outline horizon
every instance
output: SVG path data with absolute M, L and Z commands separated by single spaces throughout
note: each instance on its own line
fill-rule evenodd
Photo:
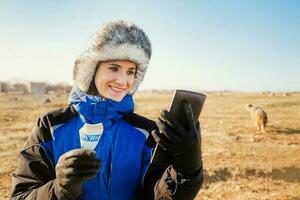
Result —
M 181 2 L 162 2 L 116 1 L 112 3 L 95 1 L 83 2 L 64 1 L 60 3 L 44 1 L 38 2 L 25 2 L 17 0 L 3 2 L 0 11 L 0 17 L 4 20 L 0 27 L 1 42 L 0 51 L 0 81 L 19 80 L 25 80 L 55 82 L 65 82 L 72 85 L 72 73 L 75 60 L 83 51 L 86 47 L 89 39 L 103 22 L 121 19 L 132 21 L 142 28 L 149 37 L 152 44 L 153 54 L 144 80 L 139 90 L 156 89 L 173 89 L 177 88 L 191 90 L 224 91 L 223 90 L 252 92 L 271 91 L 277 92 L 292 91 L 300 91 L 300 36 L 300 14 L 298 10 L 300 2 L 295 0 L 281 1 L 277 0 L 253 1 L 236 1 L 232 0 L 224 2 L 216 1 L 190 1 L 188 5 Z
M 177 88 L 159 88 L 161 89 L 153 88 L 137 88 L 139 89 L 135 92 L 160 91 L 167 91 L 184 90 L 188 90 L 196 92 L 212 92 L 212 93 L 216 92 L 216 93 L 220 92 L 239 93 L 300 93 L 300 90 L 256 90 L 246 91 L 240 90 L 236 90 L 224 89 L 220 90 L 194 89 L 179 88 L 181 87 Z M 60 84 L 72 87 L 74 86 L 74 84 L 60 81 L 58 82 L 54 82 L 38 80 L 37 81 L 29 80 L 12 80 L 4 81 L 0 80 L 0 84 L 4 82 L 7 83 L 9 83 L 11 85 L 18 84 L 22 84 L 26 85 L 29 82 L 45 83 L 48 85 L 58 85 Z

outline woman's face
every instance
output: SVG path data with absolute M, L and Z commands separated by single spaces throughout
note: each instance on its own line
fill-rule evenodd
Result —
M 135 63 L 127 60 L 117 60 L 115 61 L 107 61 L 101 62 L 96 72 L 95 77 L 95 85 L 100 95 L 106 98 L 108 98 L 118 102 L 120 102 L 123 98 L 129 92 L 133 85 L 135 78 L 136 68 L 137 68 Z

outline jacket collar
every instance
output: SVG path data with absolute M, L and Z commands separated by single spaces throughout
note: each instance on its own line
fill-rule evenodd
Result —
M 89 95 L 83 92 L 74 85 L 69 96 L 68 104 L 73 105 L 75 109 L 84 119 L 88 123 L 93 123 L 91 124 L 102 122 L 108 120 L 116 121 L 123 117 L 127 114 L 133 112 L 134 106 L 132 95 L 126 95 L 120 102 L 116 102 L 110 99 L 107 99 L 103 97 Z

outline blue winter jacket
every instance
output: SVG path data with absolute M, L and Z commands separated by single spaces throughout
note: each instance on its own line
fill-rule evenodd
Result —
M 73 88 L 69 100 L 69 104 L 73 105 L 79 115 L 63 124 L 59 124 L 54 127 L 52 131 L 53 140 L 46 143 L 42 144 L 49 155 L 53 154 L 52 161 L 55 166 L 60 156 L 69 150 L 80 148 L 79 130 L 85 123 L 92 124 L 102 123 L 104 128 L 100 140 L 95 148 L 97 158 L 101 159 L 101 166 L 100 171 L 95 178 L 84 183 L 83 190 L 81 197 L 82 200 L 88 200 L 92 199 L 99 200 L 119 200 L 123 199 L 126 200 L 133 199 L 139 184 L 141 184 L 142 180 L 151 158 L 151 148 L 144 144 L 148 136 L 148 132 L 139 130 L 123 120 L 124 115 L 133 111 L 134 105 L 133 100 L 131 95 L 125 96 L 121 102 L 116 102 L 112 100 L 94 96 L 87 95 L 79 90 Z

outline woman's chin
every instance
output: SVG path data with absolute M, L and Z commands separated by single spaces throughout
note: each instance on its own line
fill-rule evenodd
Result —
M 125 96 L 127 94 L 123 93 L 118 94 L 112 93 L 114 94 L 110 94 L 109 97 L 111 99 L 114 101 L 118 102 L 122 101 L 122 100 Z
M 121 98 L 111 97 L 110 99 L 116 102 L 118 102 L 122 101 L 123 98 Z

